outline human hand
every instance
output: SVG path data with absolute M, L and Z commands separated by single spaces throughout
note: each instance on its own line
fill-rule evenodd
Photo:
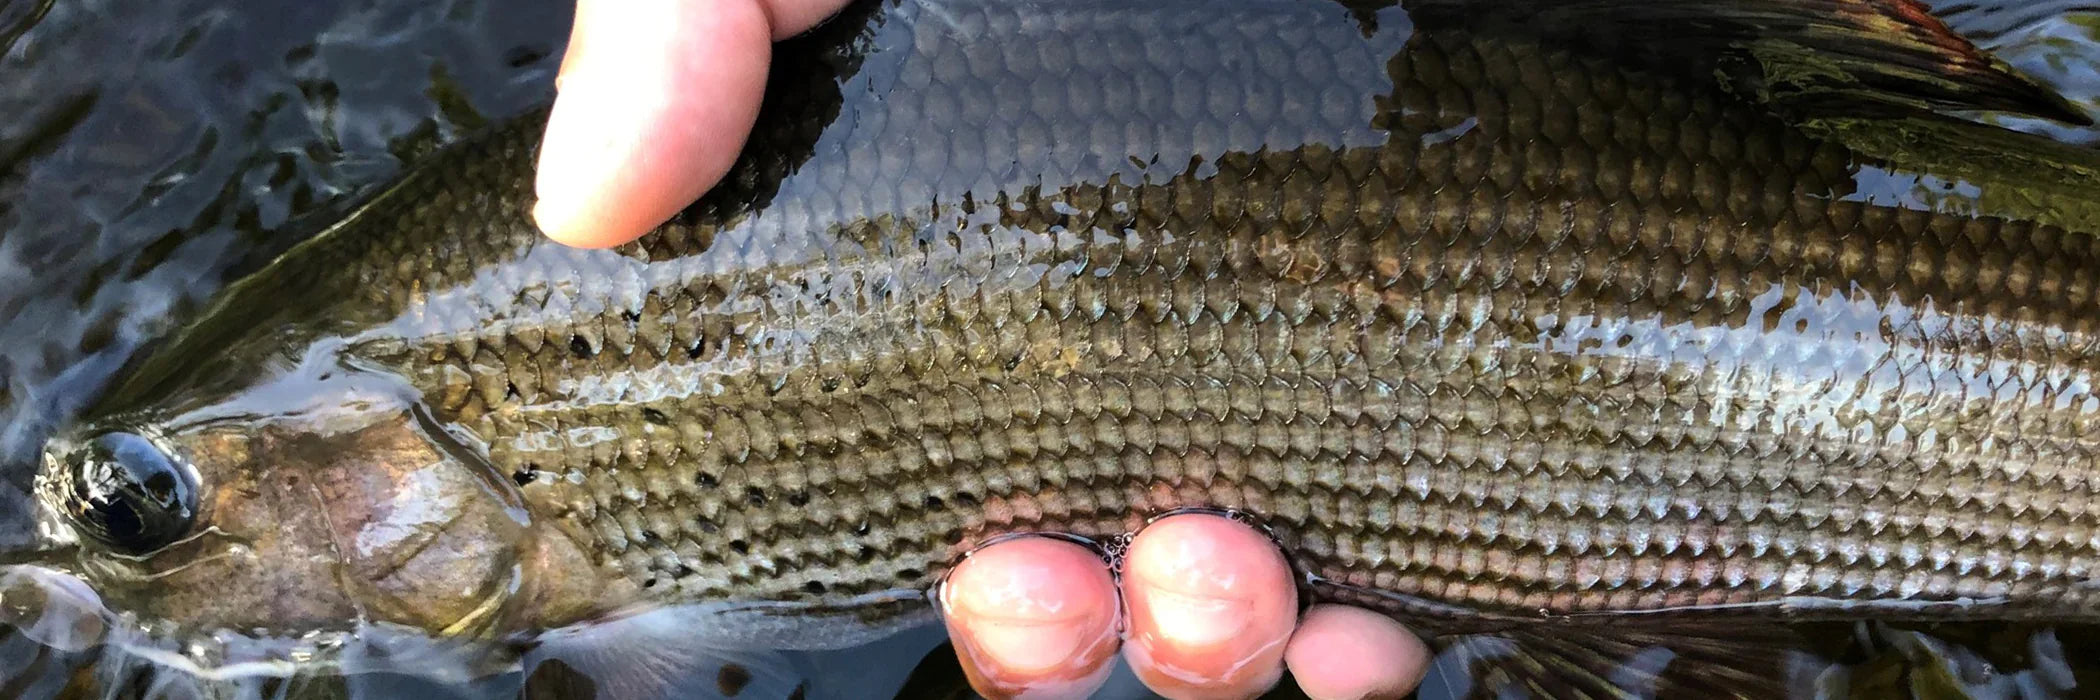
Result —
M 1218 515 L 1187 514 L 1161 519 L 1140 532 L 1127 549 L 1120 585 L 1097 554 L 1078 544 L 1045 537 L 1018 538 L 985 546 L 958 565 L 941 589 L 940 602 L 949 632 L 973 687 L 987 697 L 1085 697 L 1104 682 L 1119 645 L 1140 680 L 1157 693 L 1172 698 L 1234 698 L 1255 696 L 1273 686 L 1287 665 L 1307 695 L 1318 699 L 1401 697 L 1414 688 L 1426 670 L 1428 655 L 1423 643 L 1392 619 L 1362 609 L 1333 605 L 1315 606 L 1299 619 L 1293 573 L 1273 544 L 1251 528 Z
M 616 246 L 636 239 L 688 206 L 728 172 L 752 127 L 763 95 L 772 42 L 805 31 L 844 6 L 847 0 L 580 0 L 571 39 L 557 80 L 558 95 L 539 156 L 533 217 L 547 236 L 567 245 L 596 248 Z
M 1317 698 L 1398 697 L 1414 687 L 1426 668 L 1427 649 L 1398 623 L 1366 610 L 1317 605 L 1300 620 L 1290 571 L 1271 543 L 1248 527 L 1217 516 L 1185 515 L 1160 520 L 1133 540 L 1119 585 L 1099 557 L 1077 544 L 1036 536 L 988 545 L 958 566 L 942 591 L 944 616 L 975 688 L 988 696 L 1081 696 L 1099 685 L 1119 647 L 1148 686 L 1170 697 L 1234 697 L 1255 695 L 1273 684 L 1287 664 L 1307 694 Z M 560 90 L 540 155 L 534 218 L 549 236 L 568 245 L 606 248 L 636 239 L 691 203 L 726 173 L 752 127 L 763 91 L 772 41 L 804 31 L 843 6 L 844 0 L 582 0 L 558 84 Z

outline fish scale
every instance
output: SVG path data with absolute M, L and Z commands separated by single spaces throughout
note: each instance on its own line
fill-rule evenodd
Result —
M 1177 508 L 1243 512 L 1269 529 L 1321 596 L 1424 617 L 1455 630 L 1473 622 L 1609 613 L 1706 615 L 1760 609 L 1782 618 L 1965 616 L 2100 621 L 2100 478 L 2100 312 L 2092 195 L 2037 198 L 2010 185 L 1945 176 L 2004 196 L 1961 199 L 1922 185 L 1892 203 L 1872 177 L 1941 172 L 1837 139 L 1839 130 L 1666 71 L 1507 33 L 1335 24 L 1324 4 L 1245 1 L 1194 12 L 1085 3 L 1050 13 L 1002 2 L 910 2 L 873 10 L 880 21 L 830 27 L 831 48 L 782 52 L 752 139 L 721 186 L 646 238 L 607 252 L 547 244 L 528 219 L 540 114 L 440 153 L 342 225 L 268 267 L 243 293 L 298 288 L 293 340 L 345 338 L 352 365 L 398 373 L 517 490 L 534 520 L 575 536 L 598 572 L 664 602 L 781 601 L 848 609 L 877 593 L 930 586 L 969 549 L 1008 532 L 1056 531 L 1109 540 Z M 866 616 L 909 613 L 886 599 Z

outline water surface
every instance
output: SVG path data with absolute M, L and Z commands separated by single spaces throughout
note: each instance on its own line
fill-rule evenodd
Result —
M 211 0 L 120 3 L 103 0 L 0 0 L 0 178 L 0 355 L 0 548 L 24 540 L 34 453 L 51 428 L 88 402 L 125 360 L 193 310 L 244 265 L 297 239 L 330 210 L 382 185 L 416 154 L 548 100 L 570 17 L 568 3 L 539 0 L 317 0 L 289 3 L 233 3 Z M 1824 643 L 1812 652 L 1836 664 L 1821 672 L 1821 682 L 1870 698 L 1936 692 L 1984 697 L 2054 697 L 2100 683 L 2100 630 L 1996 625 L 1951 625 L 1902 630 L 1872 625 L 1835 625 L 1810 629 Z M 1942 1 L 1937 8 L 1958 27 L 2075 99 L 2100 111 L 2100 13 L 2076 2 Z M 99 663 L 96 654 L 57 652 L 0 629 L 0 696 L 190 695 L 194 687 L 134 664 Z M 550 670 L 528 683 L 516 674 L 448 688 L 411 678 L 305 679 L 246 688 L 262 696 L 427 693 L 469 697 L 557 694 L 591 686 L 590 681 Z M 926 632 L 876 648 L 807 659 L 840 688 L 895 688 L 937 635 Z M 959 678 L 943 652 L 930 656 L 901 694 L 956 693 Z M 2075 143 L 2100 145 L 2100 132 L 2025 119 L 1985 117 Z M 1462 669 L 1446 665 L 1425 687 L 1425 695 L 1464 694 Z

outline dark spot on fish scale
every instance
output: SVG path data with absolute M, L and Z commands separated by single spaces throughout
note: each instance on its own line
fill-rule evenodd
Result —
M 927 495 L 923 502 L 925 508 L 929 510 L 942 510 L 945 506 L 943 500 L 936 495 Z
M 748 543 L 744 540 L 732 540 L 729 544 L 729 548 L 737 554 L 748 554 L 750 548 Z
M 918 579 L 923 575 L 920 570 L 913 568 L 907 568 L 898 571 L 896 575 L 899 580 L 906 581 L 913 581 Z
M 681 563 L 675 567 L 669 572 L 672 578 L 677 579 L 681 579 L 692 575 L 695 571 L 690 567 Z
M 862 521 L 857 524 L 854 530 L 854 534 L 858 536 L 867 536 L 871 531 L 871 524 L 866 521 Z
M 1015 371 L 1023 360 L 1025 353 L 1018 352 L 1005 362 L 1004 366 L 1004 370 L 1008 372 Z
M 652 530 L 644 530 L 641 534 L 644 545 L 652 545 L 661 543 L 662 539 L 658 533 Z
M 713 474 L 706 472 L 701 472 L 695 475 L 695 482 L 699 487 L 711 489 L 719 486 L 719 479 Z
M 810 500 L 809 494 L 805 491 L 796 491 L 789 493 L 786 500 L 792 506 L 800 507 L 808 504 Z
M 569 349 L 577 358 L 591 358 L 594 354 L 593 349 L 587 340 L 580 335 L 573 335 L 569 341 Z
M 512 477 L 515 483 L 519 486 L 525 486 L 533 483 L 536 479 L 536 472 L 522 468 L 513 472 Z
M 697 359 L 704 355 L 708 352 L 709 344 L 708 340 L 703 336 L 695 341 L 694 344 L 687 349 L 686 354 L 688 359 Z
M 705 533 L 711 534 L 719 532 L 720 528 L 718 524 L 704 516 L 699 516 L 694 519 L 694 523 L 697 528 Z
M 827 588 L 823 583 L 813 580 L 805 583 L 804 590 L 808 593 L 814 595 L 822 595 L 827 592 Z
M 957 504 L 966 507 L 975 507 L 979 505 L 979 502 L 975 495 L 969 492 L 958 492 L 952 495 Z
M 876 554 L 874 549 L 866 545 L 858 545 L 856 552 L 856 559 L 863 563 L 871 561 L 875 558 Z
M 642 585 L 645 589 L 653 589 L 658 583 L 658 579 L 653 577 L 644 581 Z
M 719 669 L 716 680 L 717 688 L 724 696 L 735 696 L 741 693 L 748 685 L 752 679 L 750 672 L 742 666 L 732 663 L 726 663 Z
M 653 408 L 642 408 L 642 416 L 646 422 L 657 425 L 669 425 L 670 421 L 667 415 L 661 411 Z
M 515 382 L 506 382 L 506 389 L 503 400 L 507 402 L 514 402 L 520 399 L 521 395 Z
M 628 310 L 621 313 L 623 321 L 631 327 L 639 323 L 641 315 L 637 310 Z
M 767 498 L 763 490 L 755 486 L 746 488 L 746 499 L 752 506 L 764 506 L 767 502 Z
M 830 393 L 836 391 L 842 383 L 842 379 L 835 376 L 830 376 L 823 379 L 820 385 L 820 390 L 825 393 Z

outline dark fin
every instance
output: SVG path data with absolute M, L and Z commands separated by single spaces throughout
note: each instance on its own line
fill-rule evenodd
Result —
M 1954 117 L 1934 114 L 1916 114 L 1895 118 L 1825 118 L 1801 124 L 1809 134 L 1841 143 L 1856 154 L 1900 164 L 1902 169 L 1930 173 L 1946 182 L 1963 182 L 1991 193 L 2018 193 L 1977 199 L 1973 210 L 1980 215 L 2029 220 L 2077 231 L 2100 231 L 2100 207 L 2090 202 L 2090 195 L 2100 184 L 2100 149 L 2068 148 L 2049 137 L 1997 128 L 1978 128 L 1977 124 Z
M 1545 625 L 1495 633 L 1443 637 L 1436 641 L 1439 652 L 1421 689 L 1425 697 L 1482 698 L 1526 697 L 1555 698 L 1794 697 L 1814 689 L 1831 662 L 1801 650 L 1805 645 L 1795 633 L 1776 625 L 1725 626 L 1713 623 L 1695 623 L 1663 629 L 1617 628 L 1599 626 Z
M 2092 117 L 2050 88 L 2021 73 L 1949 28 L 1918 0 L 1410 0 L 1406 5 L 1420 26 L 1455 25 L 1546 36 L 1695 79 L 1718 79 L 1739 95 L 1803 117 L 1840 116 L 1944 110 L 2006 111 L 2081 125 L 2093 125 Z
M 1862 621 L 1837 625 L 1830 636 L 1850 640 L 1837 654 L 1847 663 L 1828 672 L 1824 687 L 1834 696 L 1867 697 L 1968 698 L 2021 697 L 2079 697 L 2078 677 L 2091 669 L 2080 668 L 2091 655 L 2073 644 L 2068 650 L 2052 626 L 1998 622 L 1902 623 Z

